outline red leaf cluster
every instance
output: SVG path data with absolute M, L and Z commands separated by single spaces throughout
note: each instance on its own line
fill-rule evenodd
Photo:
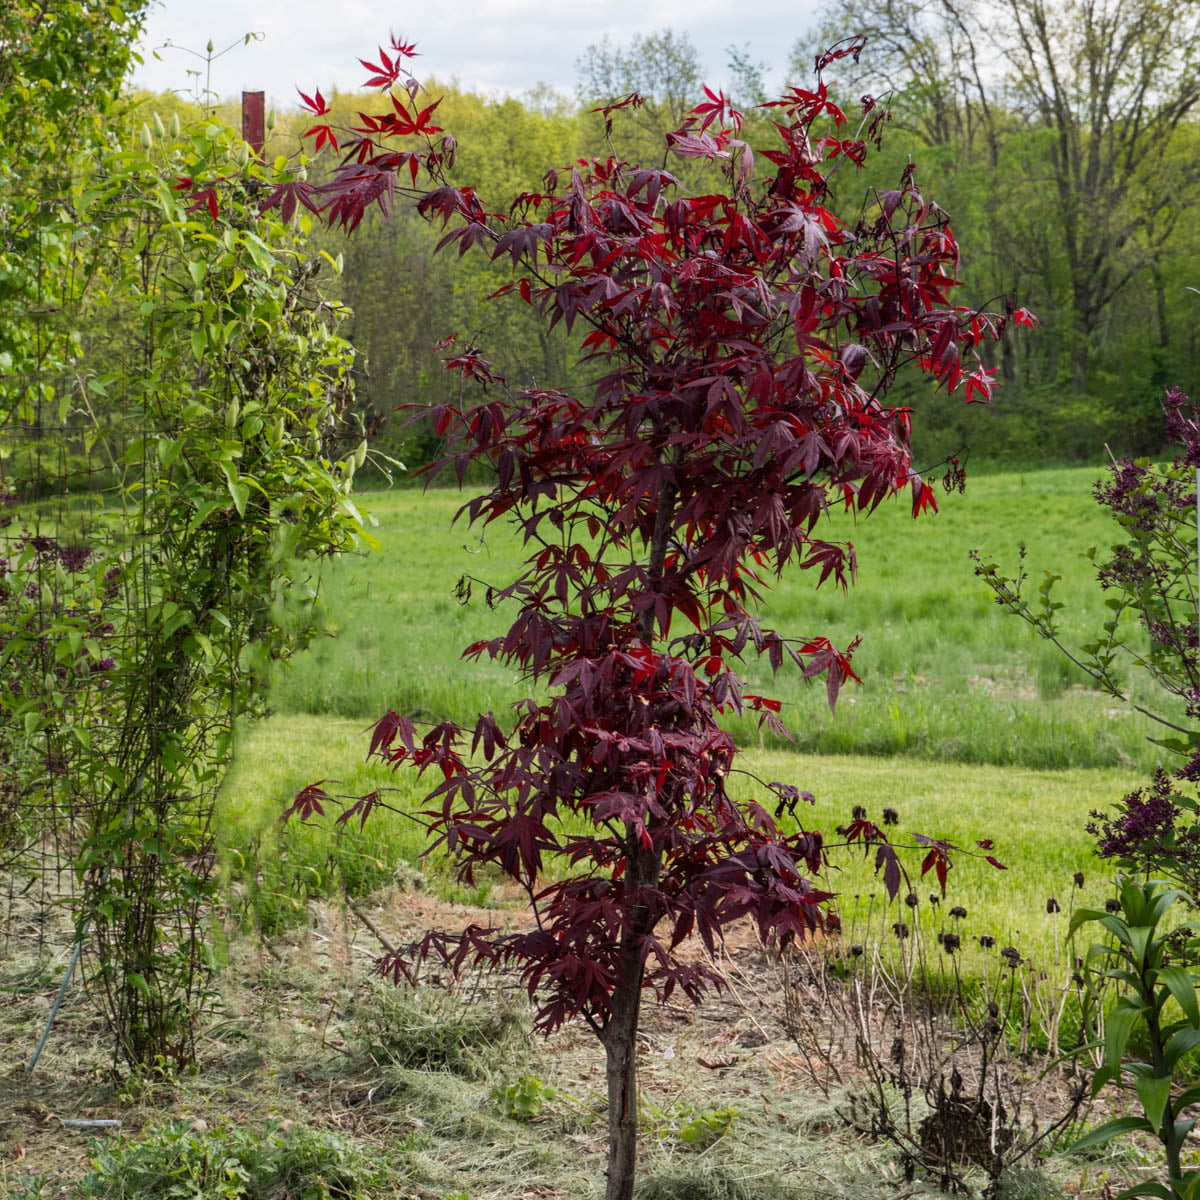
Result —
M 356 145 L 323 193 L 326 218 L 352 231 L 372 203 L 387 211 L 397 173 L 428 169 L 436 185 L 418 194 L 418 211 L 447 229 L 440 245 L 510 259 L 518 278 L 507 288 L 554 325 L 576 330 L 596 376 L 584 395 L 544 388 L 507 392 L 476 346 L 450 352 L 444 361 L 483 395 L 429 414 L 451 450 L 439 465 L 463 478 L 473 461 L 489 463 L 495 483 L 462 508 L 472 522 L 515 520 L 530 553 L 517 580 L 487 587 L 488 600 L 514 614 L 508 631 L 469 647 L 546 686 L 550 699 L 521 701 L 509 731 L 487 713 L 469 731 L 442 724 L 423 736 L 393 712 L 374 728 L 372 754 L 440 775 L 423 815 L 468 882 L 484 866 L 497 866 L 526 890 L 537 921 L 523 934 L 474 927 L 456 935 L 435 933 L 387 958 L 383 971 L 404 974 L 431 956 L 452 966 L 509 964 L 521 972 L 547 1029 L 579 1014 L 603 1032 L 617 998 L 643 986 L 696 999 L 715 981 L 706 968 L 679 960 L 674 948 L 695 933 L 711 951 L 730 922 L 749 916 L 763 937 L 786 943 L 821 926 L 830 894 L 815 883 L 828 851 L 821 834 L 795 825 L 796 788 L 775 783 L 776 815 L 731 793 L 738 752 L 720 717 L 749 711 L 783 734 L 780 703 L 744 692 L 734 667 L 750 654 L 824 680 L 830 706 L 853 673 L 850 654 L 817 635 L 791 638 L 762 626 L 755 615 L 767 577 L 793 567 L 846 588 L 856 569 L 853 546 L 830 539 L 825 520 L 838 507 L 867 512 L 907 487 L 914 516 L 936 509 L 932 488 L 913 470 L 909 409 L 887 404 L 890 386 L 907 369 L 968 400 L 989 398 L 993 382 L 976 355 L 981 341 L 1001 335 L 1007 319 L 953 304 L 959 253 L 946 214 L 917 188 L 910 171 L 851 220 L 830 211 L 829 173 L 844 159 L 861 164 L 887 115 L 869 102 L 865 138 L 837 137 L 845 118 L 821 82 L 773 101 L 774 143 L 752 150 L 725 95 L 713 91 L 666 140 L 669 152 L 721 164 L 724 181 L 709 194 L 687 195 L 671 172 L 605 158 L 546 173 L 544 193 L 523 195 L 499 213 L 443 178 L 445 142 L 418 155 L 389 148 L 390 138 L 431 134 L 432 109 L 393 98 L 395 114 L 363 120 Z M 895 846 L 865 817 L 841 832 L 871 853 L 892 895 L 904 876 Z M 925 837 L 923 869 L 945 884 L 951 846 Z M 372 83 L 395 84 L 399 61 L 381 51 Z M 600 109 L 606 121 L 641 100 L 633 94 Z M 862 49 L 854 43 L 830 52 L 825 61 Z M 774 170 L 756 179 L 757 161 Z

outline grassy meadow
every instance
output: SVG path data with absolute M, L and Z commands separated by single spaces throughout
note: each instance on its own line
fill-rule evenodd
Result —
M 784 717 L 794 735 L 789 750 L 825 754 L 901 755 L 939 761 L 1042 768 L 1107 767 L 1153 768 L 1159 757 L 1146 719 L 1087 689 L 1087 678 L 1019 621 L 1003 615 L 974 573 L 969 551 L 980 551 L 1015 571 L 1018 545 L 1025 544 L 1034 587 L 1045 569 L 1062 575 L 1063 626 L 1069 641 L 1087 641 L 1108 614 L 1083 550 L 1111 543 L 1115 531 L 1090 498 L 1096 470 L 1078 468 L 972 478 L 966 494 L 944 497 L 940 513 L 914 521 L 901 501 L 856 522 L 840 514 L 831 519 L 826 534 L 855 544 L 859 565 L 857 582 L 843 595 L 832 583 L 814 590 L 815 574 L 796 570 L 772 586 L 763 618 L 789 636 L 825 635 L 841 646 L 863 637 L 853 663 L 864 684 L 848 687 L 836 714 L 829 713 L 822 686 L 810 687 L 784 669 L 773 681 L 765 664 L 749 662 L 743 674 L 755 688 L 785 701 Z M 463 646 L 506 629 L 505 612 L 487 610 L 480 586 L 465 606 L 454 599 L 455 584 L 464 574 L 487 583 L 509 583 L 523 555 L 505 528 L 491 527 L 483 536 L 452 520 L 463 499 L 456 491 L 400 492 L 364 494 L 362 504 L 378 520 L 383 551 L 328 564 L 320 581 L 333 633 L 277 673 L 271 684 L 272 707 L 280 715 L 327 714 L 371 721 L 389 707 L 423 717 L 469 719 L 482 710 L 500 714 L 522 693 L 518 679 L 498 665 L 461 663 Z M 757 729 L 748 723 L 739 733 L 745 742 L 758 742 Z
M 1093 469 L 1064 469 L 973 478 L 966 494 L 946 497 L 938 514 L 914 522 L 902 504 L 857 521 L 833 518 L 831 533 L 855 542 L 860 564 L 857 584 L 845 595 L 831 587 L 816 591 L 803 571 L 783 580 L 771 591 L 766 619 L 790 635 L 824 634 L 843 644 L 863 636 L 855 663 L 864 683 L 848 687 L 831 715 L 822 688 L 748 664 L 754 686 L 784 699 L 792 744 L 762 738 L 748 722 L 737 732 L 748 748 L 744 766 L 761 778 L 793 782 L 817 795 L 816 808 L 799 814 L 806 823 L 831 831 L 860 803 L 877 817 L 885 805 L 900 810 L 905 828 L 971 847 L 978 838 L 993 838 L 1006 873 L 964 858 L 954 870 L 952 903 L 969 909 L 969 937 L 985 933 L 1043 958 L 1058 946 L 1061 922 L 1046 916 L 1046 899 L 1068 897 L 1073 872 L 1084 871 L 1089 901 L 1103 894 L 1105 871 L 1095 862 L 1084 826 L 1089 809 L 1106 806 L 1147 775 L 1159 759 L 1148 722 L 1085 686 L 1087 680 L 1019 621 L 1003 614 L 973 572 L 972 548 L 1015 567 L 1018 544 L 1027 545 L 1030 573 L 1051 568 L 1060 575 L 1066 636 L 1081 641 L 1103 618 L 1102 596 L 1081 551 L 1112 542 L 1114 531 L 1090 499 Z M 464 664 L 461 647 L 504 628 L 505 613 L 454 599 L 460 576 L 502 585 L 519 566 L 521 549 L 504 528 L 491 528 L 483 538 L 452 519 L 462 502 L 458 492 L 405 490 L 362 497 L 377 522 L 382 551 L 328 564 L 320 581 L 331 632 L 272 680 L 273 717 L 248 731 L 225 793 L 222 827 L 228 862 L 255 920 L 271 925 L 295 919 L 306 895 L 367 891 L 416 863 L 448 888 L 443 866 L 422 858 L 421 827 L 401 817 L 378 814 L 364 830 L 292 827 L 281 833 L 274 818 L 301 786 L 321 778 L 329 790 L 354 796 L 387 785 L 402 810 L 420 807 L 419 782 L 364 762 L 367 726 L 389 706 L 425 720 L 503 711 L 521 692 L 520 681 L 495 663 Z M 870 873 L 860 862 L 831 879 L 850 923 L 881 914 Z M 471 898 L 487 900 L 486 882 Z

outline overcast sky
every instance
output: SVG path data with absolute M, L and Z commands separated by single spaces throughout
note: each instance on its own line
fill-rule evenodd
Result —
M 224 97 L 259 88 L 284 105 L 296 100 L 294 86 L 357 89 L 364 76 L 355 59 L 370 56 L 390 31 L 417 43 L 421 55 L 412 66 L 416 78 L 434 76 L 486 94 L 518 94 L 541 82 L 571 93 L 577 82 L 576 61 L 588 46 L 608 35 L 616 44 L 668 27 L 691 36 L 709 80 L 720 85 L 728 80 L 726 47 L 748 45 L 750 57 L 776 71 L 767 75 L 768 84 L 779 79 L 795 39 L 813 25 L 816 0 L 762 0 L 746 7 L 726 0 L 480 0 L 439 0 L 421 5 L 397 5 L 386 0 L 160 0 L 149 15 L 141 51 L 146 63 L 135 73 L 134 84 L 152 89 L 189 88 L 188 70 L 204 69 L 201 59 L 173 46 L 202 52 L 210 38 L 218 52 L 236 41 L 238 46 L 213 64 L 212 89 Z M 239 39 L 251 32 L 264 36 L 243 46 Z

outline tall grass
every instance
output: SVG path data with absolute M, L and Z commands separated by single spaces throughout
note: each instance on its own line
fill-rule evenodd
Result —
M 1087 687 L 1087 678 L 1019 622 L 1003 616 L 973 572 L 969 551 L 976 549 L 1016 568 L 1018 545 L 1026 544 L 1035 586 L 1044 568 L 1062 575 L 1063 627 L 1068 638 L 1088 641 L 1108 614 L 1082 550 L 1111 543 L 1116 530 L 1091 501 L 1092 468 L 1075 468 L 974 477 L 965 495 L 947 496 L 939 513 L 913 522 L 904 504 L 886 505 L 865 520 L 834 513 L 823 533 L 854 543 L 860 565 L 857 580 L 844 596 L 832 583 L 815 590 L 813 574 L 795 570 L 768 589 L 765 620 L 789 636 L 826 635 L 841 646 L 863 637 L 853 663 L 864 683 L 847 688 L 835 715 L 829 712 L 822 687 L 809 687 L 785 669 L 773 680 L 764 663 L 748 662 L 744 672 L 752 688 L 785 700 L 792 749 L 824 754 L 902 755 L 936 761 L 1051 768 L 1127 766 L 1147 770 L 1160 760 L 1149 721 Z M 507 626 L 505 612 L 489 610 L 477 585 L 468 604 L 455 600 L 455 584 L 464 574 L 497 585 L 512 580 L 523 554 L 511 532 L 495 525 L 482 536 L 451 519 L 463 500 L 456 492 L 407 490 L 362 497 L 379 522 L 382 552 L 326 565 L 321 584 L 335 633 L 278 672 L 272 682 L 272 706 L 280 713 L 317 713 L 371 719 L 391 707 L 422 718 L 469 720 L 477 711 L 503 712 L 524 690 L 511 671 L 492 663 L 462 664 L 459 654 L 469 642 L 497 634 Z M 760 740 L 748 722 L 735 730 L 744 743 Z

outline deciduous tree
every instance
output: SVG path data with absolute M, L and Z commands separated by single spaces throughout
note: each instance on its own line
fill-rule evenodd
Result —
M 830 842 L 789 819 L 805 796 L 793 783 L 758 783 L 742 769 L 721 714 L 749 711 L 783 732 L 779 702 L 744 690 L 735 665 L 750 654 L 824 682 L 830 705 L 853 674 L 850 654 L 814 632 L 791 636 L 763 626 L 755 611 L 770 576 L 797 567 L 838 588 L 852 580 L 854 547 L 831 539 L 826 521 L 839 509 L 866 514 L 896 492 L 909 492 L 914 516 L 934 507 L 933 489 L 911 468 L 911 412 L 886 403 L 897 373 L 910 369 L 968 400 L 989 398 L 993 382 L 975 352 L 1009 320 L 953 304 L 957 250 L 945 213 L 919 190 L 910 171 L 848 221 L 826 207 L 831 172 L 856 169 L 881 131 L 885 114 L 868 101 L 854 129 L 819 80 L 771 102 L 775 142 L 754 151 L 740 135 L 741 115 L 711 90 L 666 139 L 667 156 L 718 165 L 721 190 L 688 196 L 670 171 L 604 157 L 548 172 L 543 189 L 496 208 L 445 177 L 453 144 L 431 125 L 434 109 L 407 74 L 407 48 L 395 41 L 371 62 L 410 141 L 402 150 L 375 128 L 353 140 L 325 199 L 328 217 L 352 228 L 375 199 L 409 191 L 423 214 L 444 227 L 443 246 L 512 261 L 516 278 L 503 290 L 551 325 L 578 331 L 596 375 L 588 390 L 506 389 L 478 345 L 447 342 L 445 364 L 464 380 L 464 400 L 435 410 L 436 425 L 459 446 L 440 466 L 460 476 L 480 458 L 494 469 L 494 484 L 462 509 L 474 524 L 513 520 L 530 550 L 516 581 L 464 580 L 461 588 L 513 613 L 508 631 L 467 648 L 466 657 L 501 659 L 550 695 L 518 703 L 512 728 L 486 713 L 468 730 L 446 722 L 420 732 L 406 716 L 390 712 L 375 727 L 370 753 L 435 776 L 425 820 L 468 881 L 481 867 L 498 867 L 526 892 L 532 924 L 516 933 L 475 925 L 457 934 L 436 930 L 381 962 L 384 974 L 413 979 L 421 961 L 513 967 L 527 986 L 543 1031 L 581 1019 L 606 1050 L 609 1130 L 608 1199 L 629 1200 L 636 1158 L 636 1040 L 642 996 L 701 998 L 720 977 L 678 951 L 694 934 L 713 951 L 731 922 L 749 918 L 764 939 L 784 945 L 824 927 L 831 895 L 819 881 Z M 871 854 L 893 893 L 903 877 L 896 850 L 863 813 L 834 838 Z M 951 846 L 921 837 L 922 868 L 945 884 Z M 321 811 L 329 797 L 312 786 L 291 807 L 301 818 Z M 349 804 L 340 819 L 364 819 L 383 798 L 377 793 Z M 631 95 L 601 108 L 607 121 L 638 104 Z
M 826 7 L 823 29 L 860 34 L 872 44 L 861 65 L 840 72 L 839 82 L 855 94 L 864 87 L 893 89 L 907 125 L 927 146 L 948 148 L 953 169 L 979 170 L 993 197 L 979 237 L 991 226 L 998 236 L 991 254 L 1001 269 L 1000 290 L 1015 286 L 1041 309 L 1064 314 L 1051 330 L 1066 353 L 1060 381 L 1082 392 L 1093 382 L 1094 359 L 1109 330 L 1118 297 L 1133 287 L 1151 299 L 1141 307 L 1162 313 L 1166 250 L 1182 216 L 1200 200 L 1200 173 L 1193 154 L 1181 154 L 1179 137 L 1200 99 L 1200 2 L 1171 3 L 1155 0 L 886 0 L 878 4 L 835 0 Z M 820 39 L 795 47 L 792 71 L 805 70 Z M 1023 201 L 1030 230 L 1013 218 L 1014 188 Z M 1023 143 L 1034 151 L 1022 167 L 1012 152 Z M 1165 346 L 1166 321 L 1152 335 Z

